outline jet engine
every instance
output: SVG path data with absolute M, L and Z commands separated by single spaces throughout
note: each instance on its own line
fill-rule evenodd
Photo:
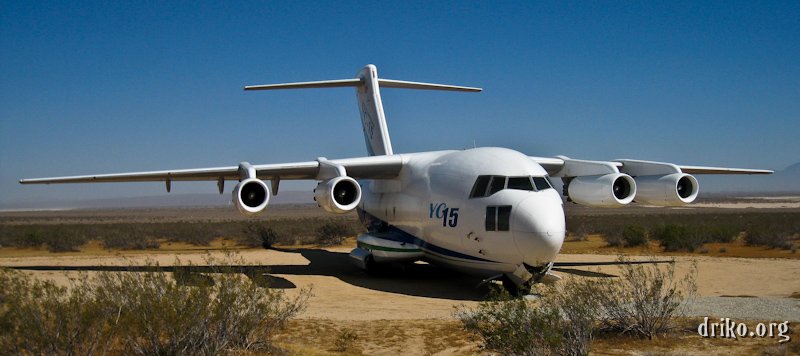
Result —
M 614 173 L 610 174 L 589 176 L 581 176 L 573 178 L 569 183 L 567 191 L 568 197 L 574 202 L 583 205 L 595 207 L 621 207 L 631 202 L 637 194 L 637 184 L 631 176 L 621 173 Z
M 635 178 L 638 189 L 635 199 L 638 203 L 661 206 L 681 206 L 693 202 L 697 196 L 699 189 L 698 181 L 691 175 L 683 173 L 674 173 L 669 175 L 639 176 Z
M 269 201 L 270 195 L 267 185 L 263 181 L 256 178 L 247 178 L 237 184 L 233 191 L 232 200 L 234 204 L 243 215 L 250 216 L 261 212 L 266 209 Z
M 333 213 L 342 214 L 350 211 L 357 207 L 360 202 L 361 196 L 361 187 L 355 179 L 345 176 L 340 176 L 329 180 L 319 182 L 317 186 L 314 190 L 315 195 L 314 199 L 318 205 L 327 211 Z

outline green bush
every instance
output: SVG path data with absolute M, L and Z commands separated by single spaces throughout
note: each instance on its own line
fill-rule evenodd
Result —
M 754 246 L 765 246 L 771 248 L 790 250 L 794 247 L 792 240 L 792 236 L 789 232 L 781 230 L 773 226 L 760 224 L 749 227 L 746 231 L 744 240 L 747 245 Z
M 260 287 L 265 281 L 255 281 L 259 276 L 244 277 L 234 266 L 243 263 L 230 256 L 227 261 L 208 260 L 214 278 L 209 278 L 210 283 L 198 283 L 190 286 L 180 284 L 167 272 L 154 263 L 150 272 L 101 272 L 95 280 L 80 279 L 70 288 L 59 287 L 48 281 L 39 281 L 18 272 L 5 269 L 0 270 L 0 282 L 5 287 L 0 290 L 0 349 L 21 354 L 87 354 L 98 353 L 131 354 L 212 355 L 224 353 L 269 351 L 273 348 L 270 337 L 305 307 L 311 291 L 304 290 L 294 299 L 286 298 L 281 291 Z M 191 265 L 176 263 L 175 270 L 191 269 Z
M 626 226 L 622 233 L 622 237 L 624 242 L 624 246 L 627 247 L 641 246 L 647 244 L 648 240 L 647 235 L 647 230 L 640 226 L 630 225 Z
M 139 225 L 131 225 L 124 228 L 103 231 L 105 235 L 97 236 L 100 240 L 102 246 L 106 249 L 139 250 L 148 249 L 156 249 L 160 247 L 159 241 Z
M 244 226 L 244 235 L 236 240 L 237 242 L 242 245 L 250 247 L 260 247 L 269 248 L 278 242 L 284 239 L 273 229 L 266 224 L 262 223 L 250 223 Z
M 621 266 L 621 279 L 610 283 L 599 283 L 595 285 L 594 293 L 601 308 L 602 322 L 605 329 L 624 333 L 631 333 L 652 339 L 656 335 L 663 334 L 671 328 L 670 324 L 673 318 L 684 314 L 687 303 L 692 301 L 696 293 L 696 279 L 697 269 L 695 264 L 687 275 L 679 279 L 675 276 L 674 262 L 666 266 L 653 264 L 628 264 Z M 619 263 L 625 263 L 630 262 L 626 258 L 620 256 Z
M 483 349 L 501 354 L 514 355 L 540 355 L 557 354 L 563 343 L 563 337 L 560 327 L 561 317 L 557 310 L 534 305 L 523 298 L 512 299 L 505 294 L 491 300 L 480 303 L 476 310 L 456 310 L 456 317 L 461 320 L 465 330 L 477 334 L 481 340 Z
M 533 301 L 522 298 L 513 298 L 503 290 L 496 291 L 488 301 L 481 302 L 476 309 L 468 309 L 462 306 L 457 308 L 455 314 L 467 331 L 477 334 L 481 341 L 484 349 L 501 354 L 520 355 L 584 355 L 588 354 L 596 321 L 598 305 L 594 293 L 596 282 L 585 280 L 551 287 L 544 287 L 539 300 Z
M 646 245 L 648 241 L 646 228 L 636 225 L 628 225 L 621 229 L 617 229 L 604 232 L 602 236 L 609 247 L 632 247 Z
M 317 243 L 323 246 L 332 246 L 341 244 L 346 237 L 352 236 L 355 234 L 355 230 L 348 224 L 336 221 L 330 221 L 319 227 L 316 232 Z
M 735 241 L 741 231 L 738 227 L 730 225 L 715 225 L 713 226 L 701 227 L 701 233 L 705 238 L 705 242 L 712 242 L 729 243 Z
M 666 224 L 658 227 L 652 230 L 651 235 L 652 238 L 659 241 L 664 250 L 669 252 L 680 251 L 693 252 L 705 243 L 705 238 L 694 229 L 690 229 L 683 225 L 671 224 Z
M 669 330 L 675 317 L 682 316 L 688 303 L 692 301 L 696 293 L 696 265 L 692 266 L 690 273 L 680 278 L 676 277 L 674 265 L 632 264 L 621 256 L 621 279 L 601 279 L 577 278 L 565 281 L 555 286 L 540 286 L 540 294 L 537 300 L 522 298 L 513 299 L 504 291 L 494 292 L 487 301 L 481 302 L 475 309 L 458 306 L 455 314 L 466 330 L 478 336 L 485 350 L 501 354 L 520 355 L 585 355 L 589 353 L 593 336 L 598 331 L 612 332 L 652 338 Z

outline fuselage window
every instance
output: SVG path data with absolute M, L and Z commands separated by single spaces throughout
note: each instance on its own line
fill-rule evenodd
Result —
M 510 224 L 511 206 L 499 206 L 498 208 L 498 212 L 497 231 L 509 231 Z
M 537 190 L 539 191 L 547 189 L 552 188 L 552 187 L 548 180 L 544 177 L 533 177 L 533 181 L 535 185 Z
M 486 208 L 486 216 L 485 225 L 486 231 L 496 231 L 496 229 L 497 207 L 493 207 L 491 206 Z
M 478 177 L 474 185 L 471 193 L 469 198 L 481 197 L 485 197 L 487 188 L 492 177 L 488 175 L 483 175 Z
M 485 225 L 486 231 L 509 231 L 510 225 L 511 206 L 488 206 L 486 209 L 486 216 Z
M 525 176 L 527 177 L 508 177 L 508 184 L 507 189 L 512 189 L 530 191 L 534 190 L 533 186 L 531 182 L 531 177 Z

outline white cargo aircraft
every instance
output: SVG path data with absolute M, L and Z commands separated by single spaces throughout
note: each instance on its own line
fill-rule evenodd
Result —
M 549 272 L 565 238 L 565 221 L 561 195 L 551 185 L 550 177 L 560 177 L 564 183 L 563 194 L 574 203 L 596 207 L 621 207 L 633 202 L 661 206 L 678 206 L 690 203 L 697 197 L 699 185 L 691 174 L 768 174 L 772 171 L 691 166 L 636 160 L 590 161 L 559 157 L 552 158 L 532 157 L 510 149 L 491 147 L 460 150 L 397 154 L 393 153 L 379 88 L 399 88 L 477 92 L 483 89 L 477 88 L 381 79 L 374 65 L 366 65 L 353 79 L 247 86 L 244 90 L 355 87 L 369 157 L 330 160 L 320 157 L 313 161 L 277 164 L 253 165 L 247 162 L 227 167 L 31 179 L 20 180 L 22 184 L 162 181 L 169 192 L 173 181 L 216 181 L 221 195 L 226 180 L 238 181 L 233 192 L 233 202 L 242 214 L 251 215 L 265 211 L 271 195 L 277 195 L 280 180 L 319 180 L 315 192 L 316 203 L 328 212 L 340 214 L 355 210 L 369 231 L 357 237 L 357 247 L 350 254 L 355 265 L 368 270 L 386 263 L 424 261 L 502 281 L 507 288 L 529 287 L 532 283 L 556 278 Z

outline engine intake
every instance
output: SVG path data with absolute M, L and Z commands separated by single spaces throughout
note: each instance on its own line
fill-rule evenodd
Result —
M 673 173 L 673 174 L 658 176 L 639 176 L 635 178 L 636 183 L 639 189 L 635 199 L 638 203 L 661 206 L 682 206 L 693 202 L 697 197 L 699 190 L 699 184 L 695 177 L 691 175 L 683 173 Z
M 248 178 L 237 184 L 233 191 L 232 201 L 237 208 L 243 215 L 250 216 L 261 212 L 267 208 L 270 196 L 269 190 L 265 182 L 255 178 Z
M 594 207 L 620 207 L 630 203 L 637 194 L 637 184 L 631 176 L 621 173 L 612 173 L 612 174 L 589 176 L 581 176 L 573 178 L 569 183 L 567 193 L 570 199 L 575 203 Z
M 325 181 L 320 181 L 314 191 L 315 195 L 314 198 L 318 205 L 328 212 L 340 214 L 348 212 L 356 208 L 360 202 L 361 196 L 361 188 L 357 181 L 351 177 L 341 176 Z

